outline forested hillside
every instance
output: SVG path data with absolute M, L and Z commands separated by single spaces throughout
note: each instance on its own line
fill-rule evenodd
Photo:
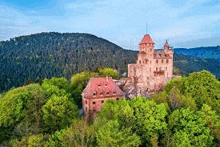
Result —
M 118 70 L 121 74 L 127 70 L 127 64 L 136 62 L 137 56 L 137 51 L 126 50 L 106 40 L 90 34 L 72 33 L 42 33 L 26 36 L 17 37 L 7 41 L 0 42 L 0 92 L 4 91 L 13 87 L 17 87 L 25 84 L 28 79 L 35 81 L 41 79 L 55 77 L 66 77 L 68 80 L 73 74 L 87 70 L 92 71 L 99 66 L 104 66 L 111 67 Z M 181 74 L 186 75 L 193 71 L 199 71 L 205 69 L 220 77 L 220 61 L 212 59 L 201 59 L 194 57 L 190 57 L 182 55 L 174 55 L 174 66 L 179 69 Z M 174 71 L 178 74 L 178 69 Z
M 37 78 L 41 79 L 46 78 L 50 78 L 54 76 L 63 76 L 68 79 L 74 74 L 86 70 L 92 71 L 98 66 L 105 66 L 114 68 L 122 72 L 127 70 L 127 64 L 135 61 L 137 52 L 133 51 L 125 50 L 118 46 L 104 39 L 89 34 L 69 33 L 62 34 L 58 33 L 43 33 L 27 36 L 18 37 L 7 41 L 0 42 L 0 92 L 7 89 L 21 85 L 25 84 L 30 76 L 34 82 Z
M 175 53 L 178 54 L 186 55 L 191 56 L 207 59 L 215 59 L 220 60 L 220 46 L 210 46 L 208 47 L 201 47 L 186 49 L 188 48 L 175 48 Z

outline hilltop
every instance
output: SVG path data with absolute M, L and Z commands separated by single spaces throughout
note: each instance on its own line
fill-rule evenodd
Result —
M 138 51 L 133 51 L 121 48 L 121 47 L 102 38 L 100 38 L 94 35 L 81 33 L 58 33 L 52 32 L 50 33 L 42 33 L 18 37 L 5 41 L 0 41 L 0 92 L 15 87 L 25 84 L 28 79 L 32 79 L 34 81 L 45 78 L 58 77 L 65 77 L 68 79 L 74 74 L 86 70 L 93 71 L 96 67 L 101 66 L 111 67 L 121 72 L 121 74 L 127 71 L 127 64 L 136 62 Z M 219 77 L 220 69 L 219 70 L 220 61 L 213 59 L 201 59 L 197 57 L 192 57 L 175 54 L 174 57 L 174 67 L 178 68 L 180 74 L 187 75 L 193 71 L 198 71 L 206 69 Z M 178 74 L 178 69 L 174 71 Z M 215 65 L 211 64 L 215 63 Z

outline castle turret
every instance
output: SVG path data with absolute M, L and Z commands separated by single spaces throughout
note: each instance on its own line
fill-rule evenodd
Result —
M 146 65 L 152 58 L 153 60 L 154 48 L 154 44 L 155 44 L 153 40 L 151 38 L 149 34 L 146 34 L 142 39 L 140 43 L 139 44 L 139 50 L 138 59 L 137 63 L 141 64 L 145 63 Z

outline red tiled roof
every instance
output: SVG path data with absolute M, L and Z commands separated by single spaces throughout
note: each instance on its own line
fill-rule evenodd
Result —
M 156 51 L 158 52 L 154 52 L 154 59 L 171 59 L 171 56 L 170 55 L 165 53 L 166 52 L 160 51 Z
M 83 91 L 84 97 L 87 98 L 99 98 L 116 97 L 121 97 L 125 96 L 125 94 L 113 81 L 111 77 L 106 77 L 96 78 L 92 77 L 86 87 Z M 95 93 L 95 95 L 92 94 Z M 108 93 L 110 94 L 107 94 Z
M 149 34 L 146 34 L 143 38 L 139 44 L 153 43 L 154 45 L 154 43 Z

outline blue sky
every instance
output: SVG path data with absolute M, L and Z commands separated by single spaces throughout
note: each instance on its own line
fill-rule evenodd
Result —
M 166 38 L 172 47 L 186 47 L 209 46 L 213 46 L 220 45 L 220 4 L 219 0 L 183 0 L 179 1 L 175 0 L 74 0 L 48 0 L 44 1 L 40 0 L 37 1 L 33 0 L 24 1 L 12 0 L 0 0 L 0 41 L 5 40 L 19 36 L 43 32 L 62 32 L 60 33 L 70 32 L 89 33 L 108 40 L 115 43 L 123 48 L 137 50 L 138 48 L 138 44 L 146 32 L 146 22 L 147 24 L 147 33 L 149 33 L 156 44 L 156 48 L 162 48 Z

